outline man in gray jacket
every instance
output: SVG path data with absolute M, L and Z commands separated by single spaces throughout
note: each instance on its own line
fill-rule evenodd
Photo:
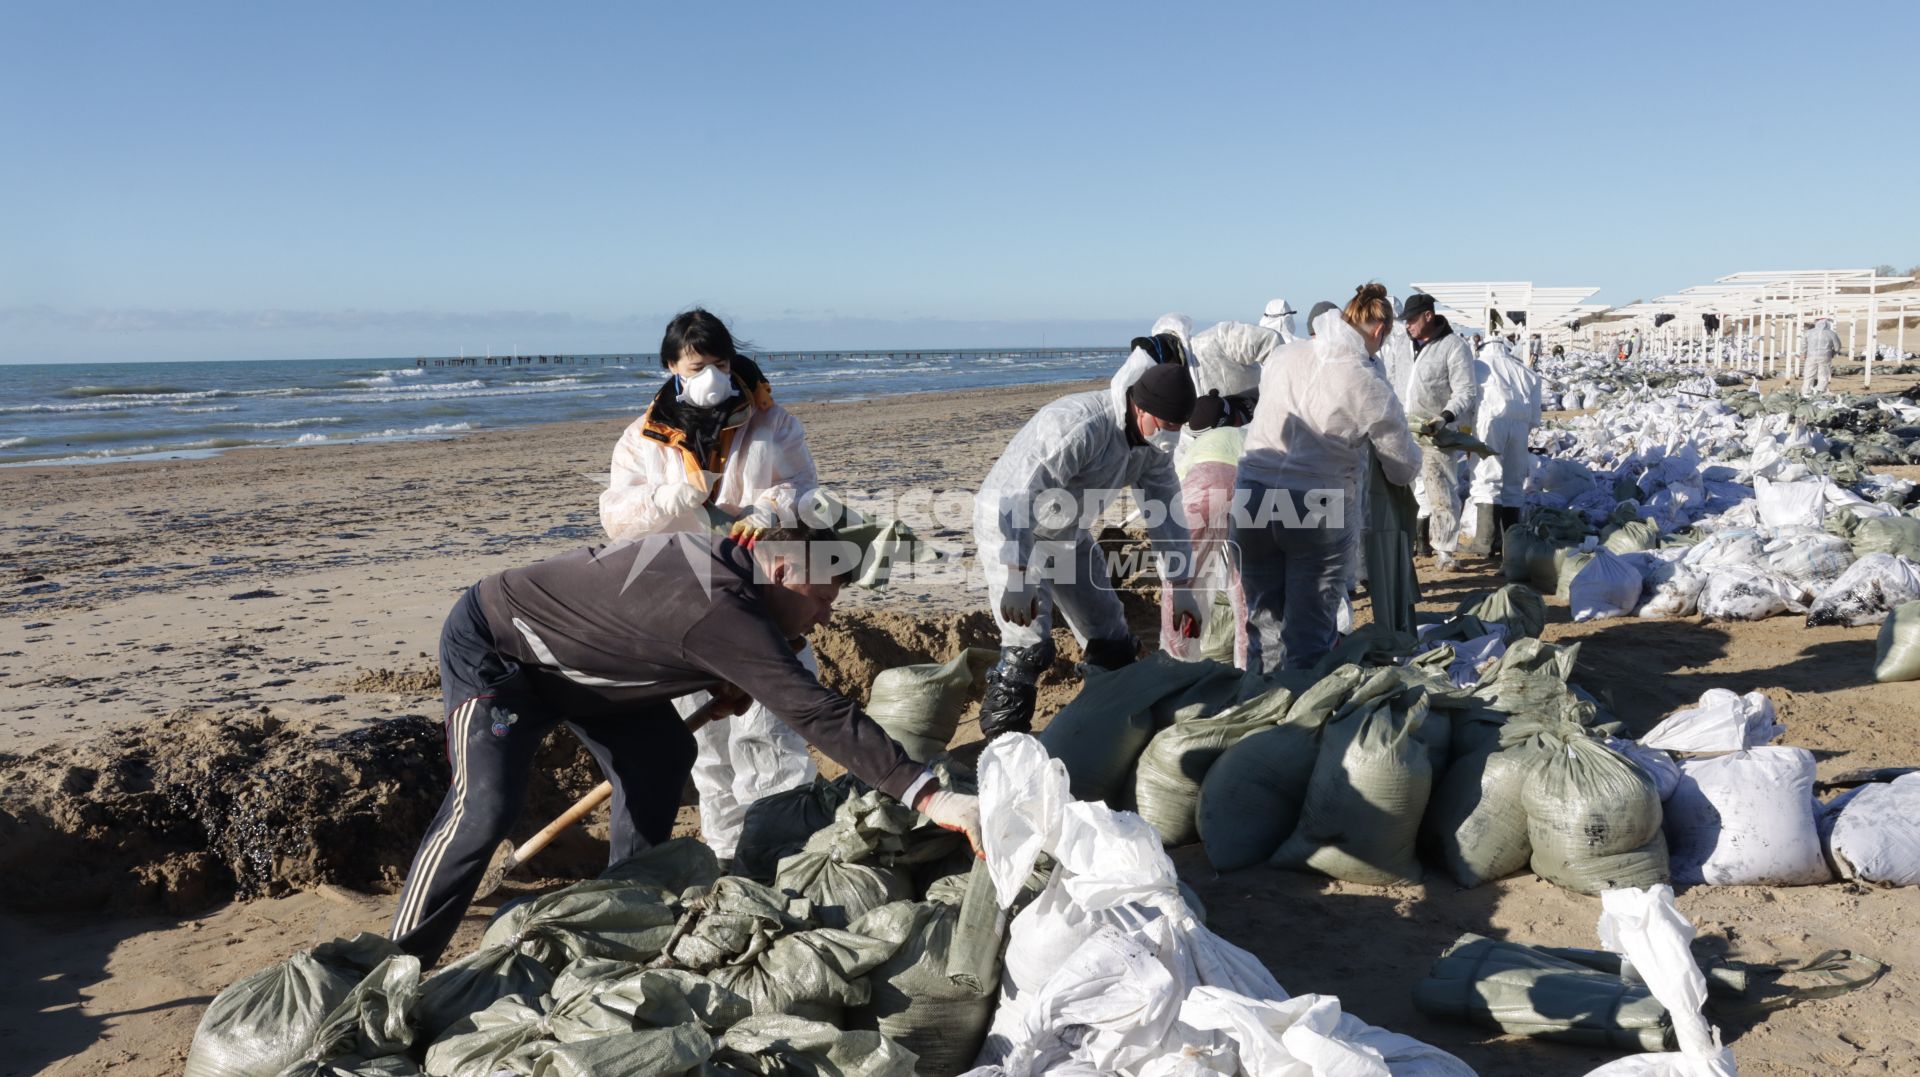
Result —
M 1409 375 L 1404 402 L 1410 424 L 1420 433 L 1432 434 L 1445 425 L 1470 430 L 1474 422 L 1479 393 L 1475 375 L 1475 358 L 1463 338 L 1454 332 L 1448 320 L 1435 311 L 1435 299 L 1427 293 L 1414 293 L 1403 305 L 1404 322 L 1415 347 L 1415 359 Z M 1460 505 L 1458 455 L 1423 445 L 1419 489 L 1421 511 L 1427 520 L 1428 539 L 1441 569 L 1451 566 L 1458 543 Z
M 403 949 L 430 964 L 447 947 L 497 847 L 521 811 L 539 745 L 553 728 L 564 723 L 583 742 L 613 786 L 610 810 L 610 859 L 617 861 L 668 839 L 696 754 L 694 737 L 671 705 L 672 699 L 705 689 L 743 709 L 755 700 L 860 779 L 978 844 L 979 814 L 975 797 L 947 792 L 855 703 L 821 684 L 795 654 L 803 634 L 828 620 L 843 581 L 860 568 L 860 555 L 824 528 L 775 527 L 745 542 L 686 533 L 583 549 L 485 578 L 462 595 L 443 628 L 440 657 L 451 786 L 425 835 L 400 896 L 391 936 Z
M 1832 327 L 1831 320 L 1823 317 L 1816 320 L 1814 327 L 1805 333 L 1802 344 L 1805 367 L 1802 389 L 1803 396 L 1826 392 L 1832 373 L 1833 358 L 1842 350 L 1842 342 Z

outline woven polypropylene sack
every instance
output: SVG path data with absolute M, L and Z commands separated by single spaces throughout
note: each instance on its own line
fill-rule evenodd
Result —
M 1508 643 L 1524 637 L 1538 638 L 1546 623 L 1546 606 L 1539 592 L 1522 583 L 1511 583 L 1483 597 L 1466 599 L 1455 611 L 1455 616 L 1468 615 L 1490 623 L 1496 622 L 1506 626 Z
M 841 804 L 864 791 L 866 787 L 850 774 L 834 779 L 817 778 L 810 784 L 759 799 L 747 807 L 740 837 L 736 849 L 733 868 L 735 874 L 763 881 L 772 879 L 780 860 L 801 850 L 812 835 L 830 824 Z
M 1213 715 L 1179 721 L 1156 734 L 1139 758 L 1135 776 L 1136 811 L 1159 831 L 1164 843 L 1171 846 L 1190 844 L 1199 838 L 1196 810 L 1207 772 L 1225 752 L 1242 739 L 1283 719 L 1294 701 L 1294 691 L 1283 686 Z
M 1399 711 L 1388 700 L 1329 724 L 1322 732 L 1321 743 L 1297 827 L 1271 858 L 1275 866 L 1312 869 L 1344 881 L 1380 885 L 1417 882 L 1422 874 L 1414 846 L 1433 780 L 1428 751 L 1415 734 L 1427 711 L 1424 697 L 1411 710 Z
M 1502 749 L 1497 743 L 1487 744 L 1455 760 L 1435 786 L 1422 825 L 1423 844 L 1438 858 L 1455 882 L 1470 888 L 1513 874 L 1527 867 L 1531 852 L 1524 792 L 1531 770 L 1542 762 L 1543 753 L 1535 743 L 1524 742 Z
M 296 1061 L 319 1024 L 381 961 L 400 952 L 389 940 L 364 932 L 351 939 L 330 941 L 237 981 L 220 992 L 208 1006 L 195 1033 L 183 1072 L 189 1077 L 240 1077 L 245 1074 L 274 1073 Z
M 992 1017 L 998 986 L 997 976 L 984 983 L 952 976 L 951 965 L 974 960 L 954 954 L 963 910 L 960 905 L 930 901 L 922 903 L 903 902 L 877 910 L 857 922 L 856 932 L 900 939 L 896 952 L 868 975 L 873 992 L 868 1004 L 847 1013 L 849 1026 L 876 1029 L 917 1056 L 919 1077 L 953 1077 L 971 1068 Z M 881 920 L 897 921 L 883 927 Z M 989 958 L 997 965 L 997 953 Z
M 924 763 L 945 751 L 978 684 L 998 653 L 988 649 L 969 647 L 945 663 L 912 665 L 884 670 L 873 679 L 866 712 L 904 748 L 911 759 Z
M 1899 606 L 1884 620 L 1877 638 L 1874 671 L 1876 681 L 1885 683 L 1920 679 L 1920 601 Z
M 1089 669 L 1083 691 L 1054 717 L 1038 738 L 1049 754 L 1066 765 L 1074 798 L 1085 800 L 1105 800 L 1123 788 L 1136 760 L 1156 730 L 1153 705 L 1190 687 L 1217 667 L 1214 663 L 1181 661 L 1163 653 L 1156 653 L 1112 672 Z
M 1237 870 L 1267 861 L 1297 825 L 1318 750 L 1318 726 L 1291 720 L 1253 733 L 1228 748 L 1206 773 L 1196 812 L 1197 827 L 1210 861 L 1218 871 Z
M 1663 808 L 1674 882 L 1719 885 L 1810 885 L 1830 880 L 1815 821 L 1813 791 L 1815 760 L 1804 748 L 1762 746 L 1728 754 L 1681 761 L 1681 779 Z
M 1524 792 L 1532 866 L 1537 874 L 1565 888 L 1588 894 L 1624 887 L 1646 887 L 1669 881 L 1668 850 L 1663 836 L 1661 802 L 1653 779 L 1629 760 L 1580 732 L 1541 739 L 1547 755 L 1530 773 Z
M 1827 848 L 1835 866 L 1844 877 L 1883 886 L 1920 886 L 1920 774 L 1908 774 L 1888 783 L 1871 784 L 1855 791 L 1839 811 L 1827 835 Z
M 1859 559 L 1818 594 L 1809 606 L 1806 623 L 1810 626 L 1842 625 L 1852 627 L 1880 623 L 1898 606 L 1920 599 L 1920 567 L 1901 557 L 1883 553 L 1869 553 Z

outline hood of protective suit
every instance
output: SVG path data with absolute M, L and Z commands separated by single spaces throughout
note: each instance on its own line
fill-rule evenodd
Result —
M 1192 374 L 1197 396 L 1216 390 L 1223 397 L 1247 394 L 1258 388 L 1262 365 L 1283 342 L 1279 332 L 1271 328 L 1225 320 L 1197 334 L 1192 339 Z
M 1273 330 L 1279 334 L 1283 343 L 1291 343 L 1296 339 L 1297 333 L 1294 320 L 1296 312 L 1289 302 L 1282 298 L 1277 298 L 1268 302 L 1259 323 L 1261 327 Z
M 1370 362 L 1371 356 L 1366 347 L 1366 342 L 1361 333 L 1347 322 L 1339 310 L 1331 310 L 1321 314 L 1312 324 L 1313 336 L 1310 341 L 1316 356 L 1322 361 L 1351 360 Z
M 1479 353 L 1480 358 L 1490 361 L 1495 358 L 1503 358 L 1510 361 L 1517 361 L 1506 342 L 1496 340 L 1485 344 Z
M 1158 361 L 1155 356 L 1136 346 L 1110 381 L 1109 392 L 1122 429 L 1127 429 L 1130 421 L 1126 398 L 1127 391 L 1141 375 Z M 1193 355 L 1191 320 L 1188 316 L 1178 313 L 1170 313 L 1162 316 L 1154 323 L 1148 335 L 1155 336 L 1165 333 L 1174 335 L 1180 342 L 1186 359 L 1190 360 Z

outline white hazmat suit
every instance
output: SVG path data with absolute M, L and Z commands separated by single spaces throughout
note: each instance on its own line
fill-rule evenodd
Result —
M 1092 529 L 1100 513 L 1122 492 L 1132 490 L 1144 513 L 1154 549 L 1185 551 L 1190 536 L 1178 510 L 1183 498 L 1169 447 L 1134 444 L 1127 391 L 1157 360 L 1137 347 L 1104 389 L 1072 394 L 1042 407 L 1012 439 L 976 494 L 974 525 L 978 556 L 1001 637 L 1002 661 L 989 675 L 989 700 L 983 707 L 982 728 L 991 735 L 1005 729 L 986 729 L 997 684 L 1029 689 L 1052 660 L 1051 632 L 1056 608 L 1095 665 L 1124 664 L 1137 648 Z M 1029 591 L 1039 607 L 1031 624 L 1015 624 L 1004 615 L 1010 589 L 1017 599 Z M 1183 587 L 1174 600 L 1199 619 L 1197 603 Z M 1154 331 L 1187 335 L 1164 318 Z M 1030 698 L 1024 716 L 1031 722 Z
M 1802 389 L 1803 396 L 1826 392 L 1832 375 L 1833 358 L 1844 348 L 1840 338 L 1833 329 L 1830 319 L 1822 318 L 1816 321 L 1815 327 L 1807 331 L 1802 342 L 1805 367 Z
M 707 530 L 706 505 L 731 518 L 755 508 L 789 514 L 819 483 L 801 423 L 773 401 L 764 380 L 748 391 L 736 379 L 736 390 L 749 396 L 746 412 L 726 443 L 724 464 L 718 474 L 705 471 L 675 429 L 655 418 L 663 397 L 673 392 L 672 379 L 651 408 L 624 431 L 613 452 L 609 484 L 600 501 L 602 525 L 613 541 L 640 541 L 651 535 Z M 699 752 L 691 775 L 698 794 L 702 837 L 719 858 L 733 857 L 748 805 L 754 800 L 811 782 L 818 772 L 803 737 L 757 702 L 740 716 L 710 723 L 694 734 Z M 673 700 L 683 718 L 708 701 L 708 692 Z M 817 674 L 818 668 L 810 645 L 798 653 L 803 666 Z
M 1451 413 L 1451 424 L 1464 430 L 1473 428 L 1478 394 L 1474 371 L 1475 357 L 1465 340 L 1442 318 L 1435 317 L 1440 335 L 1416 347 L 1415 359 L 1409 372 L 1405 405 L 1408 420 L 1414 429 Z M 1429 539 L 1442 563 L 1450 562 L 1458 547 L 1460 506 L 1458 454 L 1423 447 L 1421 472 L 1416 489 L 1422 511 L 1429 521 Z
M 1277 298 L 1268 302 L 1259 323 L 1263 327 L 1271 329 L 1279 333 L 1283 343 L 1292 343 L 1298 339 L 1294 320 L 1296 312 L 1285 298 Z
M 1524 505 L 1525 484 L 1534 460 L 1528 449 L 1528 434 L 1540 423 L 1542 410 L 1542 382 L 1537 374 L 1515 358 L 1506 343 L 1496 341 L 1485 346 L 1475 360 L 1481 395 L 1476 409 L 1480 422 L 1479 438 L 1495 451 L 1495 455 L 1484 458 L 1475 466 L 1472 496 L 1473 502 L 1517 509 Z

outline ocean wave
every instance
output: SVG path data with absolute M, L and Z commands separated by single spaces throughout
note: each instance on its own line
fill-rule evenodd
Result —
M 168 408 L 172 412 L 178 414 L 201 414 L 231 412 L 241 410 L 241 405 L 209 405 L 207 406 L 179 406 Z
M 344 417 L 329 416 L 316 416 L 277 421 L 233 424 L 235 428 L 260 429 L 258 430 L 281 429 L 312 425 L 341 423 L 345 421 Z
M 315 398 L 318 403 L 353 403 L 410 404 L 417 401 L 527 396 L 606 390 L 606 385 L 531 385 L 488 387 L 482 381 L 442 386 L 405 387 L 417 391 L 335 396 Z M 655 387 L 638 383 L 624 387 L 636 391 L 653 392 Z M 458 388 L 466 385 L 477 386 L 473 388 Z
M 63 397 L 74 398 L 83 398 L 107 396 L 172 396 L 194 392 L 190 389 L 166 385 L 139 386 L 85 385 L 78 385 L 67 388 L 58 394 Z
M 12 448 L 27 443 L 30 439 L 26 437 L 22 437 L 0 438 L 0 449 Z
M 318 433 L 306 433 L 300 435 L 295 439 L 294 444 L 311 444 L 329 441 L 329 435 Z
M 453 382 L 440 385 L 403 385 L 396 382 L 390 377 L 350 380 L 349 384 L 365 389 L 383 392 L 404 393 L 409 394 L 432 391 L 447 391 L 485 388 L 487 383 L 480 380 Z
M 455 423 L 437 423 L 418 428 L 408 429 L 391 428 L 370 436 L 377 437 L 398 437 L 421 436 L 466 432 L 472 429 L 471 424 L 464 422 Z

